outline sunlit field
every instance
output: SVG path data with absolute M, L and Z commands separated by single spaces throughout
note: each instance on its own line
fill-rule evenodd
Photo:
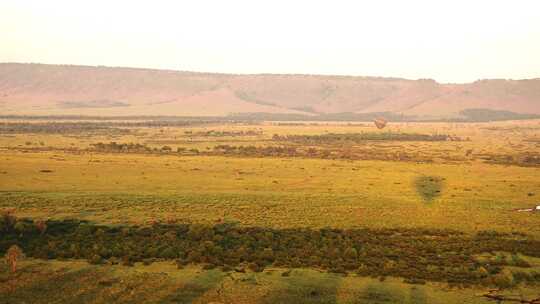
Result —
M 0 304 L 5 295 L 28 302 L 34 294 L 46 295 L 38 303 L 49 303 L 58 288 L 81 303 L 95 298 L 97 302 L 228 303 L 485 303 L 487 290 L 496 287 L 534 296 L 540 281 L 540 212 L 517 212 L 540 204 L 540 120 L 513 122 L 481 123 L 392 123 L 380 131 L 371 123 L 230 122 L 177 124 L 151 124 L 147 122 L 84 122 L 4 121 L 0 126 L 0 209 L 4 214 L 4 233 L 11 234 L 0 243 L 2 252 L 15 242 L 29 255 L 15 277 L 1 271 Z M 329 247 L 316 249 L 323 257 L 332 246 L 344 249 L 336 256 L 352 263 L 342 269 L 323 259 L 305 263 L 298 252 L 281 257 L 279 247 L 261 262 L 254 258 L 205 260 L 205 252 L 213 252 L 206 242 L 220 245 L 227 255 L 229 243 L 224 243 L 231 233 L 257 233 L 258 229 L 280 238 L 321 231 L 333 231 Z M 123 260 L 123 254 L 109 248 L 117 229 L 135 229 L 124 236 L 125 242 L 147 237 L 136 230 L 150 228 L 153 236 L 174 229 L 182 249 L 182 230 L 201 226 L 223 237 L 201 235 L 189 240 L 191 247 L 200 243 L 203 259 L 184 253 L 161 254 L 166 243 L 156 243 L 156 252 L 149 249 Z M 394 252 L 382 253 L 382 264 L 370 264 L 370 254 L 382 251 L 369 242 L 376 234 L 396 236 Z M 455 261 L 443 266 L 420 239 L 422 233 L 429 239 L 457 245 L 438 253 L 457 256 Z M 426 267 L 400 262 L 416 249 Z M 27 226 L 42 220 L 50 228 L 40 235 Z M 268 249 L 274 246 L 246 239 L 256 255 L 258 247 Z M 363 235 L 369 236 L 352 251 L 348 246 Z M 7 217 L 15 217 L 22 225 L 9 228 Z M 85 224 L 95 232 L 81 235 L 78 226 Z M 95 247 L 69 247 L 84 239 Z M 386 272 L 367 274 L 370 268 L 384 268 Z M 454 277 L 465 278 L 466 284 L 453 282 Z M 72 280 L 86 288 L 73 289 Z M 215 229 L 229 227 L 222 233 Z M 101 240 L 96 231 L 106 235 Z

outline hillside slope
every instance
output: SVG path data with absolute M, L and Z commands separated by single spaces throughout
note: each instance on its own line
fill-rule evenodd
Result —
M 300 114 L 312 115 L 316 114 L 389 112 L 422 117 L 456 117 L 463 109 L 480 108 L 530 114 L 540 114 L 540 79 L 522 80 L 483 80 L 468 84 L 440 84 L 432 80 L 410 80 L 394 78 L 306 75 L 243 75 L 199 73 L 163 70 L 57 65 L 0 63 L 0 115 L 99 115 L 103 116 L 140 115 L 219 116 L 234 113 L 250 113 L 254 112 Z

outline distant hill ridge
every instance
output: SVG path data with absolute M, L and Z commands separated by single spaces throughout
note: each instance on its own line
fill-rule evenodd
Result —
M 453 119 L 462 117 L 469 112 L 478 115 L 478 109 L 497 112 L 499 117 L 511 117 L 515 112 L 526 118 L 530 114 L 540 115 L 540 78 L 521 80 L 482 80 L 465 84 L 441 84 L 429 79 L 413 80 L 394 78 L 348 76 L 258 74 L 251 75 L 208 73 L 117 67 L 0 63 L 0 115 L 76 115 L 99 116 L 215 116 L 258 114 L 271 115 L 329 117 L 338 116 L 363 117 L 372 113 L 385 113 L 397 117 L 415 117 L 419 119 Z

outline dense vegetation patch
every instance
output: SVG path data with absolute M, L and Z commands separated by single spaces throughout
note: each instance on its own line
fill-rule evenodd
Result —
M 46 259 L 84 258 L 93 263 L 120 263 L 131 265 L 135 262 L 151 263 L 157 259 L 175 259 L 180 267 L 191 263 L 202 264 L 209 269 L 220 266 L 227 270 L 245 271 L 244 267 L 254 271 L 262 271 L 268 265 L 293 268 L 306 267 L 318 268 L 339 273 L 355 272 L 359 275 L 376 277 L 393 276 L 403 277 L 409 283 L 423 283 L 427 281 L 447 282 L 454 285 L 482 284 L 489 286 L 509 287 L 521 282 L 532 284 L 540 282 L 540 273 L 531 271 L 505 272 L 503 266 L 509 265 L 529 269 L 529 264 L 521 255 L 540 257 L 540 241 L 531 239 L 521 234 L 503 234 L 492 232 L 482 232 L 472 236 L 455 231 L 431 229 L 275 229 L 256 227 L 240 227 L 233 224 L 223 223 L 212 226 L 193 224 L 155 224 L 151 226 L 102 226 L 74 220 L 38 222 L 26 219 L 18 220 L 7 213 L 0 219 L 0 253 L 4 254 L 13 244 L 22 248 L 27 256 Z M 487 257 L 477 257 L 485 253 L 493 253 Z
M 192 154 L 199 154 L 199 149 L 187 149 L 183 147 L 177 148 L 175 152 L 171 147 L 166 145 L 159 148 L 155 147 L 153 148 L 143 144 L 135 143 L 121 143 L 113 142 L 105 143 L 99 142 L 91 145 L 93 151 L 113 153 L 154 153 L 165 154 L 169 153 Z
M 130 133 L 129 129 L 118 128 L 98 123 L 82 122 L 77 122 L 73 123 L 69 122 L 47 122 L 45 123 L 0 123 L 0 133 L 11 134 L 23 134 L 27 133 L 42 134 L 68 134 L 95 133 L 111 135 L 126 134 Z
M 287 135 L 281 136 L 277 134 L 273 136 L 273 140 L 278 141 L 286 141 L 304 144 L 324 144 L 340 142 L 349 142 L 380 141 L 445 141 L 450 140 L 455 141 L 459 141 L 459 138 L 443 134 L 436 134 L 432 135 L 426 134 L 398 133 L 390 132 L 380 132 L 376 133 L 354 133 L 336 134 L 332 133 L 319 135 Z
M 91 151 L 111 153 L 127 153 L 185 155 L 229 156 L 250 157 L 299 157 L 329 159 L 368 160 L 420 161 L 430 161 L 430 158 L 403 152 L 390 153 L 386 152 L 367 150 L 360 150 L 318 147 L 299 147 L 291 145 L 267 146 L 243 145 L 236 146 L 224 144 L 214 146 L 211 150 L 203 151 L 193 148 L 178 147 L 174 150 L 171 146 L 165 145 L 159 148 L 137 143 L 121 143 L 113 142 L 105 143 L 99 142 L 91 145 Z
M 460 115 L 465 117 L 462 121 L 473 122 L 483 122 L 496 121 L 515 120 L 519 120 L 536 119 L 540 118 L 540 115 L 534 114 L 525 114 L 502 110 L 494 110 L 482 108 L 476 108 L 474 109 L 467 109 L 460 111 Z
M 513 155 L 482 155 L 482 159 L 486 161 L 487 163 L 509 165 L 516 165 L 528 167 L 535 167 L 540 166 L 540 153 L 532 152 L 526 152 L 522 153 Z
M 254 130 L 249 130 L 243 131 L 245 130 L 237 131 L 227 131 L 213 130 L 209 130 L 207 131 L 199 131 L 195 132 L 191 131 L 185 131 L 184 134 L 188 136 L 207 137 L 231 137 L 254 136 L 259 136 L 263 134 L 263 132 L 262 131 Z
M 402 151 L 391 152 L 387 151 L 382 151 L 378 149 L 361 149 L 349 147 L 293 146 L 295 145 L 266 146 L 242 145 L 238 146 L 226 145 L 215 145 L 212 151 L 207 152 L 205 151 L 200 154 L 213 155 L 238 156 L 243 157 L 296 157 L 311 158 L 330 159 L 353 160 L 374 160 L 405 161 L 431 162 L 432 158 L 428 156 L 424 156 L 417 153 L 413 153 Z

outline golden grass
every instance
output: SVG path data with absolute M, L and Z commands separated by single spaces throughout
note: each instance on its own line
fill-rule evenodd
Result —
M 202 223 L 236 221 L 243 225 L 279 228 L 302 227 L 378 228 L 383 227 L 449 228 L 470 233 L 483 230 L 524 233 L 540 238 L 540 214 L 518 213 L 513 209 L 540 204 L 540 168 L 496 165 L 481 162 L 481 154 L 513 155 L 540 151 L 540 144 L 532 140 L 540 138 L 540 121 L 476 124 L 428 123 L 390 124 L 388 128 L 378 131 L 370 124 L 349 125 L 340 123 L 292 126 L 269 123 L 257 125 L 216 125 L 200 127 L 132 129 L 134 134 L 119 136 L 28 134 L 0 135 L 0 209 L 15 209 L 16 216 L 37 218 L 75 218 L 110 224 L 141 224 L 157 220 Z M 84 261 L 24 261 L 21 272 L 14 280 L 0 270 L 0 304 L 3 299 L 40 303 L 58 302 L 127 303 L 390 303 L 486 303 L 479 295 L 486 291 L 478 288 L 454 290 L 440 284 L 409 285 L 396 278 L 387 278 L 383 283 L 376 279 L 321 273 L 316 270 L 294 269 L 289 277 L 282 277 L 283 269 L 269 269 L 262 273 L 224 273 L 218 270 L 205 271 L 191 266 L 178 271 L 173 263 L 160 262 L 145 266 L 127 267 L 115 265 L 91 266 Z M 172 146 L 205 150 L 218 144 L 272 146 L 271 135 L 375 132 L 386 131 L 431 134 L 448 134 L 471 139 L 463 142 L 367 142 L 358 146 L 362 149 L 392 153 L 403 151 L 418 153 L 434 161 L 430 163 L 390 161 L 358 161 L 292 158 L 244 158 L 240 157 L 81 153 L 67 152 L 66 148 L 87 149 L 92 143 L 113 141 L 141 143 L 160 148 L 159 141 L 177 141 Z M 233 131 L 262 130 L 263 135 L 248 137 L 192 137 L 184 133 L 210 130 Z M 540 296 L 534 287 L 520 287 L 510 293 Z M 52 146 L 49 151 L 24 150 Z M 535 258 L 530 260 L 535 270 L 540 266 Z M 466 150 L 473 150 L 473 156 L 466 156 Z M 17 291 L 9 291 L 12 281 Z
M 210 223 L 226 220 L 237 221 L 245 225 L 280 227 L 429 227 L 448 228 L 471 232 L 479 230 L 516 231 L 540 235 L 540 215 L 514 212 L 515 208 L 530 207 L 537 203 L 540 195 L 540 168 L 494 165 L 481 162 L 481 154 L 511 155 L 528 152 L 539 153 L 540 121 L 463 124 L 449 123 L 394 123 L 382 131 L 376 130 L 371 123 L 324 123 L 294 126 L 271 123 L 252 125 L 211 125 L 198 127 L 132 128 L 132 134 L 119 136 L 86 135 L 21 134 L 0 136 L 0 179 L 0 208 L 16 208 L 20 216 L 64 218 L 75 217 L 106 223 L 141 223 L 153 220 L 173 220 Z M 434 162 L 428 163 L 389 161 L 354 161 L 294 158 L 252 158 L 204 156 L 105 154 L 87 152 L 73 153 L 62 150 L 68 148 L 86 149 L 93 143 L 110 141 L 144 143 L 152 141 L 177 141 L 173 148 L 180 146 L 205 150 L 219 144 L 248 145 L 272 145 L 271 135 L 341 133 L 355 132 L 401 132 L 431 134 L 448 134 L 471 139 L 463 142 L 367 142 L 359 145 L 363 149 L 393 153 L 407 151 L 421 154 Z M 242 137 L 192 137 L 189 133 L 209 130 L 230 131 L 262 131 L 262 135 Z M 439 184 L 422 188 L 418 180 L 438 180 Z M 54 147 L 49 151 L 24 150 L 44 147 Z M 473 156 L 466 156 L 466 150 L 473 150 Z M 337 145 L 334 149 L 347 148 Z
M 17 207 L 19 215 L 49 217 L 80 217 L 101 222 L 114 223 L 174 219 L 208 223 L 223 220 L 234 220 L 246 225 L 281 227 L 320 227 L 324 226 L 347 227 L 427 227 L 448 228 L 472 232 L 478 230 L 517 231 L 540 235 L 540 217 L 536 214 L 513 212 L 515 208 L 532 206 L 537 198 L 528 193 L 540 193 L 539 169 L 474 163 L 465 165 L 435 164 L 418 164 L 409 162 L 347 161 L 310 159 L 243 158 L 199 156 L 192 157 L 85 153 L 81 155 L 54 152 L 28 153 L 5 151 L 1 154 L 0 181 L 0 206 L 6 208 Z M 414 180 L 423 176 L 436 176 L 442 180 L 441 194 L 430 201 L 424 200 Z M 46 174 L 40 170 L 52 170 Z
M 488 291 L 483 288 L 465 289 L 450 289 L 440 284 L 412 285 L 403 283 L 401 279 L 388 277 L 382 283 L 379 279 L 332 274 L 306 269 L 294 269 L 287 278 L 281 275 L 286 269 L 272 268 L 260 273 L 224 273 L 218 270 L 203 270 L 199 267 L 191 266 L 178 270 L 171 262 L 159 262 L 146 266 L 138 264 L 134 267 L 104 265 L 96 266 L 77 261 L 49 261 L 27 260 L 22 263 L 20 272 L 15 275 L 6 275 L 1 268 L 0 273 L 4 284 L 0 285 L 0 304 L 4 298 L 12 302 L 43 303 L 166 303 L 336 303 L 397 303 L 418 304 L 487 303 L 481 296 Z M 529 299 L 539 295 L 532 287 L 522 286 L 502 294 L 522 295 Z

